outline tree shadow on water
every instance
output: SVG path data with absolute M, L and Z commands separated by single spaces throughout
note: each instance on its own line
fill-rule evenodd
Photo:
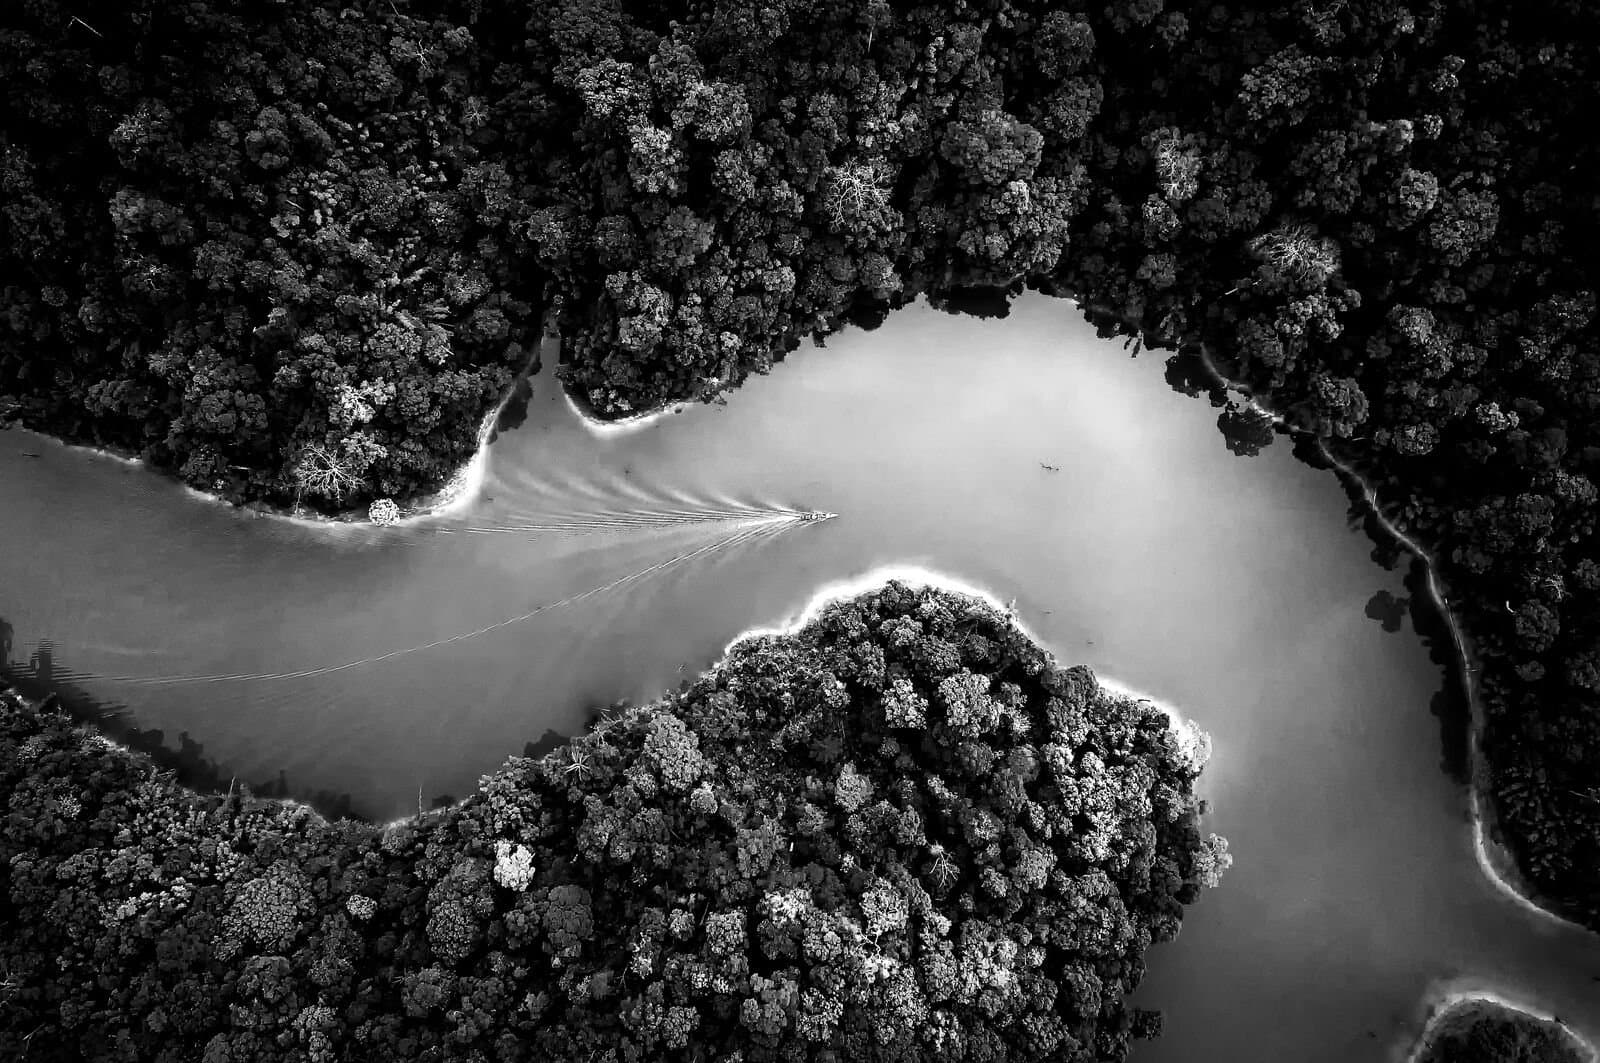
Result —
M 1171 390 L 1190 398 L 1195 398 L 1205 395 L 1213 408 L 1223 408 L 1227 402 L 1227 393 L 1197 355 L 1186 351 L 1181 351 L 1168 357 L 1165 362 L 1164 378 Z
M 894 310 L 903 305 L 902 301 L 884 299 L 874 300 L 863 299 L 858 301 L 845 313 L 845 319 L 850 325 L 863 331 L 872 331 L 882 326 Z
M 1353 477 L 1340 472 L 1339 479 L 1349 500 L 1348 519 L 1351 530 L 1360 530 L 1370 541 L 1372 561 L 1392 572 L 1409 558 L 1403 584 L 1408 596 L 1404 598 L 1380 592 L 1369 602 L 1367 615 L 1382 622 L 1386 630 L 1394 630 L 1393 610 L 1406 607 L 1414 630 L 1441 674 L 1441 688 L 1430 698 L 1430 713 L 1438 720 L 1441 737 L 1441 768 L 1450 779 L 1464 785 L 1470 782 L 1469 743 L 1471 721 L 1470 702 L 1463 675 L 1463 667 L 1447 617 L 1429 590 L 1427 564 L 1404 548 L 1381 522 L 1362 484 Z M 1325 456 L 1307 440 L 1298 439 L 1295 455 L 1316 468 L 1331 468 Z
M 1396 633 L 1400 631 L 1411 599 L 1404 597 L 1397 597 L 1386 589 L 1377 591 L 1366 605 L 1365 614 L 1368 618 L 1378 621 L 1385 632 Z
M 1012 299 L 1022 291 L 1022 284 L 1015 284 L 1007 288 L 953 286 L 929 296 L 930 305 L 943 312 L 955 315 L 971 316 L 981 319 L 1003 319 L 1009 315 Z
M 582 711 L 585 732 L 594 730 L 610 717 L 619 715 L 632 706 L 633 702 L 626 698 L 604 701 L 591 697 L 584 704 Z M 530 758 L 542 757 L 566 745 L 573 736 L 548 727 L 538 740 L 526 742 L 521 755 Z
M 1433 599 L 1427 584 L 1427 566 L 1419 560 L 1414 560 L 1408 569 L 1403 581 L 1410 598 L 1394 600 L 1407 603 L 1412 628 L 1428 652 L 1430 661 L 1441 670 L 1441 688 L 1430 697 L 1430 713 L 1438 720 L 1441 742 L 1441 768 L 1448 777 L 1462 785 L 1470 783 L 1469 741 L 1471 722 L 1470 704 L 1461 662 L 1447 618 Z
M 63 665 L 53 642 L 41 639 L 25 663 L 14 659 L 14 628 L 0 617 L 0 690 L 11 688 L 29 700 L 68 715 L 74 722 L 91 728 L 111 740 L 149 758 L 159 768 L 172 771 L 180 784 L 201 793 L 225 794 L 243 784 L 253 796 L 269 798 L 289 798 L 307 804 L 328 819 L 364 819 L 355 811 L 350 794 L 292 786 L 283 770 L 273 779 L 252 782 L 240 779 L 216 761 L 206 757 L 203 744 L 192 739 L 186 730 L 178 734 L 176 749 L 167 744 L 164 730 L 139 728 L 130 707 L 98 697 L 81 683 L 93 674 L 77 673 Z
M 501 433 L 518 429 L 526 422 L 533 393 L 532 377 L 527 374 L 518 378 L 513 387 L 510 397 L 502 409 L 490 434 L 489 442 L 494 442 Z

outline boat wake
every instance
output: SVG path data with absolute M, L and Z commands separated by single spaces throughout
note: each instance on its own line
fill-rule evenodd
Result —
M 273 672 L 162 675 L 92 675 L 94 679 L 144 686 L 164 686 L 240 682 L 265 682 L 313 679 L 380 663 L 462 642 L 530 620 L 545 613 L 564 608 L 644 580 L 692 560 L 717 554 L 747 543 L 770 540 L 802 526 L 823 522 L 837 515 L 825 512 L 789 510 L 776 515 L 742 518 L 742 525 L 731 534 L 576 594 L 540 605 L 523 613 L 474 629 L 431 641 L 336 664 L 313 668 Z

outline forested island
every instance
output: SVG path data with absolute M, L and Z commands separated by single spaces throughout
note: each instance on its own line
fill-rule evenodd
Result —
M 1561 1025 L 1485 999 L 1467 998 L 1449 1005 L 1433 1016 L 1410 1063 L 1593 1063 L 1594 1054 Z
M 1063 668 L 996 609 L 968 597 L 893 583 L 827 606 L 800 630 L 740 640 L 717 666 L 676 694 L 614 716 L 544 758 L 513 758 L 459 805 L 382 826 L 323 819 L 301 805 L 185 790 L 140 758 L 13 694 L 0 693 L 0 863 L 10 907 L 0 963 L 0 1055 L 7 1059 L 236 1063 L 281 1059 L 678 1060 L 1123 1060 L 1131 1038 L 1155 1036 L 1160 1016 L 1126 1004 L 1150 944 L 1175 937 L 1184 911 L 1229 865 L 1225 841 L 1202 833 L 1194 789 L 1205 747 L 1153 705 L 1104 690 L 1085 667 Z
M 1080 299 L 1104 328 L 1189 357 L 1198 349 L 1377 483 L 1385 510 L 1434 550 L 1481 663 L 1490 789 L 1510 851 L 1541 902 L 1600 928 L 1600 565 L 1594 538 L 1600 363 L 1595 330 L 1595 145 L 1597 15 L 1579 0 L 1305 0 L 1280 6 L 946 0 L 924 3 L 421 0 L 417 3 L 207 0 L 146 5 L 36 0 L 0 12 L 0 75 L 8 119 L 0 131 L 1 415 L 72 440 L 127 449 L 221 497 L 332 510 L 435 489 L 475 447 L 479 422 L 531 351 L 542 313 L 554 312 L 563 343 L 560 377 L 585 410 L 609 418 L 724 391 L 848 321 L 868 324 L 919 295 L 942 305 L 1029 286 Z M 1272 438 L 1259 416 L 1213 392 L 1231 446 L 1248 453 Z

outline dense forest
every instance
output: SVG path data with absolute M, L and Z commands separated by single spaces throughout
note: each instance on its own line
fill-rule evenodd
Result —
M 133 449 L 197 487 L 237 500 L 261 498 L 327 509 L 380 496 L 408 496 L 438 485 L 476 448 L 481 418 L 537 349 L 539 291 L 504 158 L 483 150 L 484 102 L 473 94 L 494 65 L 465 27 L 394 15 L 388 2 L 343 9 L 338 5 L 180 0 L 133 7 L 113 3 L 65 4 L 27 0 L 0 11 L 0 232 L 0 398 L 10 394 L 10 416 L 72 439 Z
M 8 905 L 0 919 L 0 1056 L 8 1060 L 227 1063 L 273 1060 L 689 1061 L 1111 1061 L 1124 1059 L 1131 1038 L 1156 1036 L 1160 1015 L 1124 1003 L 1143 975 L 1145 949 L 1177 934 L 1183 912 L 1229 865 L 1225 842 L 1200 833 L 1195 784 L 1206 745 L 1149 704 L 1105 691 L 1085 667 L 1063 669 L 998 611 L 969 598 L 896 584 L 829 607 L 796 634 L 748 639 L 681 693 L 613 717 L 544 758 L 514 758 L 461 804 L 382 827 L 322 820 L 303 806 L 183 790 L 147 762 L 14 695 L 0 694 L 0 879 Z
M 1413 1063 L 1591 1063 L 1592 1055 L 1570 1032 L 1555 1024 L 1488 1001 L 1470 1000 L 1452 1005 L 1431 1021 Z
M 1103 327 L 1188 356 L 1199 349 L 1377 482 L 1385 509 L 1435 550 L 1480 660 L 1492 794 L 1510 851 L 1542 900 L 1600 928 L 1600 558 L 1595 537 L 1600 351 L 1596 344 L 1597 111 L 1599 14 L 1578 0 L 1299 0 L 1281 5 L 942 0 L 938 2 L 481 0 L 109 3 L 30 0 L 0 13 L 0 72 L 9 120 L 0 131 L 5 321 L 0 387 L 16 419 L 63 435 L 135 448 L 192 482 L 233 496 L 332 506 L 434 486 L 471 447 L 478 418 L 526 356 L 542 312 L 557 315 L 565 385 L 598 417 L 719 393 L 848 321 L 870 321 L 917 296 L 952 305 L 966 291 L 1039 289 L 1079 299 Z M 1272 438 L 1249 411 L 1229 404 L 1220 417 L 1232 447 L 1247 453 Z

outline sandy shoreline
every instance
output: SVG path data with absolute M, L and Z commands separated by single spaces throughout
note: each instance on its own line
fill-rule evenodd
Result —
M 697 402 L 679 401 L 614 420 L 602 420 L 585 411 L 566 386 L 559 384 L 563 400 L 571 412 L 590 435 L 599 438 L 606 438 L 630 435 L 646 428 L 668 417 L 693 407 Z
M 858 575 L 828 582 L 819 587 L 796 613 L 771 626 L 753 627 L 735 636 L 722 650 L 722 660 L 741 642 L 757 637 L 792 635 L 814 620 L 828 604 L 880 589 L 889 581 L 897 581 L 916 588 L 929 588 L 974 598 L 1010 619 L 1020 632 L 1032 642 L 1055 655 L 1048 643 L 1028 628 L 1014 612 L 991 592 L 961 579 L 924 566 L 908 563 L 891 563 L 872 568 Z M 1148 703 L 1165 714 L 1183 749 L 1198 770 L 1205 764 L 1210 746 L 1209 737 L 1175 707 L 1095 672 L 1095 677 L 1100 686 L 1113 694 Z
M 960 578 L 919 564 L 904 562 L 877 566 L 856 575 L 826 582 L 814 590 L 799 609 L 772 624 L 750 627 L 730 639 L 709 671 L 721 667 L 732 650 L 745 641 L 766 636 L 790 636 L 815 620 L 828 605 L 878 590 L 894 580 L 915 588 L 929 588 L 972 597 L 1009 619 L 1025 637 L 1053 654 L 1053 650 L 992 592 Z M 1487 1002 L 1557 1025 L 1584 1050 L 1590 1063 L 1600 1063 L 1600 1055 L 1592 1044 L 1550 1012 L 1506 996 L 1481 981 L 1458 979 L 1428 988 L 1420 1006 L 1420 1031 L 1395 1044 L 1390 1054 L 1395 1063 L 1416 1063 L 1438 1023 L 1454 1008 L 1475 1001 Z M 1174 706 L 1096 672 L 1098 685 L 1116 695 L 1143 701 L 1164 712 L 1197 771 L 1202 768 L 1211 748 L 1208 736 Z M 1483 848 L 1483 830 L 1477 832 L 1479 860 L 1492 883 L 1503 893 L 1544 918 L 1567 922 L 1528 900 L 1496 872 Z M 417 826 L 463 802 L 453 803 L 369 825 L 380 833 Z M 315 808 L 291 798 L 254 798 L 259 801 L 268 801 L 327 822 Z M 138 752 L 86 727 L 97 744 L 137 757 Z M 1439 593 L 1437 585 L 1430 581 L 1430 593 Z M 1396 534 L 1396 539 L 1409 543 L 1409 538 Z M 1457 643 L 1458 652 L 1465 652 L 1464 643 Z M 1471 787 L 1475 802 L 1477 787 Z
M 546 335 L 480 423 L 475 448 L 464 464 L 437 490 L 401 507 L 401 518 L 382 527 L 405 527 L 464 510 L 477 500 L 487 479 L 489 445 L 501 416 L 532 369 L 540 363 L 545 344 L 553 341 Z M 18 426 L 12 430 L 25 432 L 70 450 L 145 470 L 178 484 L 185 494 L 196 501 L 223 507 L 243 517 L 270 519 L 305 528 L 337 533 L 340 529 L 380 527 L 368 518 L 364 509 L 348 510 L 335 515 L 302 515 L 262 502 L 236 504 L 182 482 L 170 475 L 151 469 L 146 461 L 126 450 L 68 442 L 34 429 Z
M 797 612 L 772 624 L 749 628 L 730 639 L 710 669 L 720 667 L 737 644 L 761 636 L 790 636 L 815 619 L 828 604 L 880 589 L 892 580 L 917 588 L 931 588 L 974 598 L 1008 618 L 1025 637 L 1053 655 L 1048 643 L 1031 630 L 993 593 L 957 577 L 912 563 L 893 563 L 875 567 L 858 575 L 822 584 Z M 1097 683 L 1112 694 L 1145 702 L 1163 712 L 1197 771 L 1203 766 L 1209 754 L 1210 738 L 1172 705 L 1095 672 Z M 132 756 L 144 755 L 105 736 L 90 724 L 81 724 L 99 743 Z M 386 829 L 441 809 L 430 809 L 376 825 Z M 311 806 L 290 798 L 269 799 L 319 815 Z M 654 704 L 666 696 L 664 692 L 649 703 Z
M 1497 832 L 1495 807 L 1487 795 L 1488 764 L 1481 747 L 1486 718 L 1475 680 L 1476 662 L 1468 640 L 1448 602 L 1447 592 L 1438 574 L 1434 555 L 1385 515 L 1377 501 L 1376 488 L 1317 439 L 1318 453 L 1339 476 L 1358 487 L 1367 509 L 1384 533 L 1422 564 L 1428 595 L 1449 633 L 1456 660 L 1456 671 L 1466 696 L 1470 719 L 1468 743 L 1469 778 L 1468 790 L 1474 854 L 1482 872 L 1496 890 L 1525 911 L 1540 918 L 1587 932 L 1588 928 L 1540 904 L 1516 868 L 1509 851 L 1493 836 Z M 1200 361 L 1213 378 L 1257 413 L 1294 432 L 1284 417 L 1255 399 L 1249 389 L 1223 376 L 1206 350 L 1201 352 Z
M 1398 1063 L 1416 1063 L 1432 1041 L 1438 1027 L 1456 1009 L 1475 1003 L 1485 1003 L 1559 1027 L 1583 1052 L 1590 1063 L 1600 1063 L 1600 1054 L 1594 1046 L 1554 1014 L 1511 998 L 1469 980 L 1459 979 L 1434 988 L 1426 999 L 1426 1012 L 1420 1032 L 1406 1043 L 1395 1045 L 1390 1057 Z

